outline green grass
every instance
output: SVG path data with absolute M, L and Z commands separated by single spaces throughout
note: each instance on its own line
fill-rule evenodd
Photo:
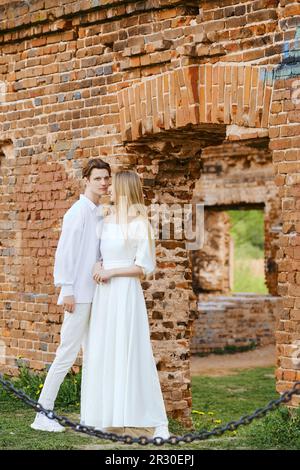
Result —
M 35 411 L 10 394 L 7 394 L 0 385 L 0 450 L 16 449 L 25 450 L 30 449 L 34 450 L 43 449 L 47 450 L 56 449 L 60 450 L 67 449 L 74 449 L 78 445 L 87 444 L 93 440 L 91 438 L 83 436 L 71 431 L 66 432 L 63 437 L 57 433 L 43 433 L 32 430 L 29 426 L 35 415 Z M 67 414 L 65 408 L 60 408 L 55 411 L 60 414 Z M 72 411 L 68 409 L 68 414 Z
M 257 408 L 263 406 L 272 399 L 279 397 L 275 391 L 274 368 L 257 368 L 240 372 L 236 375 L 232 375 L 221 377 L 194 377 L 192 381 L 193 402 L 192 413 L 195 430 L 208 429 L 222 425 L 231 420 L 235 420 L 245 414 L 251 413 Z M 64 433 L 60 434 L 52 433 L 44 433 L 32 430 L 29 426 L 35 416 L 35 411 L 25 405 L 16 398 L 5 392 L 0 385 L 0 449 L 74 449 L 91 447 L 121 449 L 142 448 L 138 445 L 128 446 L 83 435 L 69 429 Z M 261 420 L 254 422 L 248 426 L 239 428 L 236 433 L 228 432 L 223 436 L 182 446 L 166 446 L 166 448 L 185 449 L 260 449 L 268 448 L 277 449 L 300 449 L 300 414 L 291 419 L 286 408 L 282 407 L 281 411 L 273 412 Z M 78 420 L 79 416 L 79 408 L 76 402 L 65 407 L 61 405 L 56 409 L 57 414 L 62 414 Z M 179 422 L 171 419 L 170 424 L 170 429 L 173 434 L 181 434 L 187 431 Z
M 33 373 L 28 368 L 22 359 L 18 359 L 19 373 L 18 377 L 15 380 L 15 386 L 23 391 L 30 397 L 35 400 L 37 400 L 41 392 L 47 373 L 45 372 L 37 374 Z M 60 388 L 56 401 L 56 406 L 60 407 L 60 406 L 64 407 L 73 405 L 78 407 L 80 400 L 81 374 L 81 368 L 79 373 L 75 373 L 72 368 Z
M 264 276 L 257 276 L 259 275 L 254 276 L 250 268 L 247 264 L 247 258 L 244 258 L 244 264 L 242 265 L 235 263 L 234 274 L 234 281 L 233 292 L 237 293 L 244 292 L 260 294 L 264 295 L 268 294 L 268 290 L 265 284 Z
M 241 292 L 251 292 L 264 295 L 269 292 L 265 284 L 265 280 L 263 275 L 254 274 L 251 269 L 251 260 L 263 260 L 264 256 L 264 214 L 262 210 L 228 210 L 231 225 L 230 234 L 234 241 L 234 266 L 233 287 L 232 291 L 236 293 Z
M 262 210 L 229 210 L 228 213 L 230 217 L 231 228 L 230 232 L 234 239 L 235 245 L 237 248 L 243 245 L 250 251 L 246 251 L 246 254 L 257 259 L 257 253 L 262 253 L 264 248 L 264 214 Z
M 251 412 L 263 404 L 279 395 L 275 392 L 274 368 L 258 368 L 242 371 L 236 375 L 232 375 L 216 377 L 203 377 L 199 376 L 193 378 L 193 408 L 199 411 L 210 412 L 214 412 L 214 418 L 221 420 L 223 425 L 227 421 L 239 418 L 240 416 Z

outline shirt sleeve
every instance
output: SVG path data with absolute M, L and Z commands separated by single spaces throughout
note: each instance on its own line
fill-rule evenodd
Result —
M 103 227 L 103 220 L 104 218 L 103 213 L 103 209 L 101 204 L 97 210 L 97 213 L 98 219 L 96 227 L 96 233 L 98 241 L 97 253 L 97 257 L 96 261 L 99 262 L 99 261 L 103 261 L 103 259 L 101 251 L 101 238 Z
M 155 239 L 154 233 L 153 229 L 151 225 L 148 221 L 140 220 L 137 225 L 136 235 L 137 241 L 137 247 L 135 259 L 135 264 L 142 268 L 144 276 L 149 275 L 153 273 L 156 267 Z
M 63 297 L 74 295 L 75 267 L 78 251 L 83 231 L 84 221 L 84 217 L 81 211 L 68 211 L 63 218 L 63 222 L 62 229 L 55 255 L 54 270 L 54 283 L 56 287 L 61 287 L 61 293 Z
M 101 242 L 99 239 L 98 243 L 97 254 L 96 262 L 103 262 L 103 259 L 100 246 Z

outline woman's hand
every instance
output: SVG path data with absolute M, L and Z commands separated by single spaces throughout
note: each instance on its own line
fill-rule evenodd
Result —
M 93 278 L 98 284 L 102 282 L 108 282 L 114 275 L 114 270 L 110 269 L 103 269 L 102 265 L 99 261 L 95 266 L 93 272 Z
M 105 283 L 109 281 L 114 275 L 114 274 L 112 269 L 101 269 L 94 275 L 94 279 L 98 284 L 103 282 Z

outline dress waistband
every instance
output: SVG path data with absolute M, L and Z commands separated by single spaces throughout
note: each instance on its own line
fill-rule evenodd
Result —
M 120 260 L 103 260 L 103 268 L 106 269 L 118 267 L 126 267 L 130 266 L 134 264 L 134 260 L 132 259 L 124 259 Z

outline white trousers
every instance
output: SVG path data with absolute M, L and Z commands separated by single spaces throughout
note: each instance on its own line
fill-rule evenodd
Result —
M 60 387 L 65 377 L 75 361 L 82 346 L 84 357 L 85 342 L 90 318 L 91 308 L 91 303 L 87 304 L 76 304 L 73 313 L 65 312 L 60 335 L 60 344 L 56 352 L 55 358 L 49 370 L 38 401 L 44 408 L 52 410 Z

